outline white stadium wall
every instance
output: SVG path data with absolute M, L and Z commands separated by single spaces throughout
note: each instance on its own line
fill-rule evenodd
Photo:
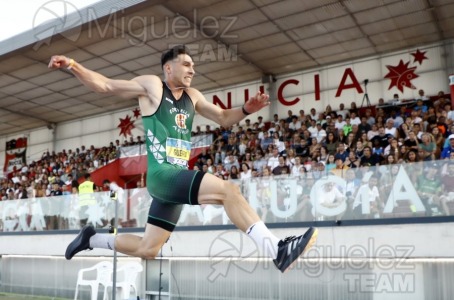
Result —
M 440 90 L 449 93 L 448 70 L 453 67 L 447 61 L 453 58 L 448 55 L 454 53 L 454 42 L 435 44 L 414 49 L 409 49 L 385 55 L 370 57 L 345 63 L 321 67 L 276 77 L 275 88 L 270 95 L 272 103 L 270 107 L 248 117 L 254 123 L 260 114 L 266 121 L 275 113 L 281 116 L 287 116 L 287 111 L 292 110 L 296 115 L 301 108 L 307 113 L 313 107 L 319 112 L 323 111 L 329 103 L 334 110 L 338 109 L 340 103 L 344 103 L 347 109 L 352 101 L 361 107 L 364 95 L 364 80 L 368 79 L 367 91 L 372 105 L 377 104 L 379 98 L 390 99 L 397 93 L 401 99 L 414 99 L 417 95 L 419 89 L 424 89 L 427 95 L 436 95 Z M 5 158 L 5 141 L 22 137 L 28 137 L 29 143 L 27 154 L 27 161 L 39 160 L 44 151 L 60 151 L 64 149 L 74 149 L 82 145 L 99 147 L 106 146 L 117 139 L 123 142 L 124 136 L 119 137 L 120 130 L 117 126 L 120 118 L 124 118 L 128 115 L 133 117 L 132 111 L 135 107 L 129 109 L 69 122 L 59 123 L 54 131 L 45 127 L 20 134 L 5 136 L 0 136 L 0 171 Z M 208 100 L 224 108 L 235 107 L 240 107 L 244 102 L 247 95 L 251 96 L 259 90 L 269 92 L 269 86 L 258 81 L 221 89 L 203 92 Z M 385 77 L 389 72 L 388 66 L 398 66 L 400 61 L 409 65 L 407 69 L 416 67 L 414 72 L 418 77 L 410 80 L 415 89 L 404 87 L 403 91 L 399 91 L 396 86 L 390 86 L 391 80 Z M 194 120 L 194 126 L 201 125 L 203 130 L 205 125 L 216 126 L 210 121 L 197 115 Z M 132 130 L 134 138 L 138 135 L 144 135 L 140 118 L 134 121 L 136 128 Z M 420 63 L 416 61 L 413 55 L 418 50 L 424 53 L 425 59 Z

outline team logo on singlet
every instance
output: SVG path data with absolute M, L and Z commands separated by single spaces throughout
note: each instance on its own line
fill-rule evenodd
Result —
M 180 113 L 179 113 L 175 115 L 175 122 L 178 127 L 178 128 L 182 129 L 186 129 L 186 123 L 187 115 Z
M 189 130 L 187 125 L 186 122 L 190 121 L 191 114 L 184 109 L 180 108 L 172 107 L 169 111 L 170 116 L 171 115 L 175 117 L 174 118 L 175 125 L 171 126 L 175 131 L 181 134 L 185 134 L 189 133 Z

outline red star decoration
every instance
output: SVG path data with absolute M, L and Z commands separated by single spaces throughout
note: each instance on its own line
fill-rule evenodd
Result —
M 138 119 L 140 117 L 141 111 L 140 113 L 140 108 L 136 108 L 133 110 L 134 118 Z
M 417 89 L 410 81 L 420 76 L 414 73 L 417 67 L 408 68 L 409 62 L 404 64 L 401 59 L 397 66 L 391 66 L 387 65 L 389 72 L 384 78 L 387 78 L 391 80 L 390 86 L 389 86 L 388 90 L 395 86 L 403 93 L 404 86 L 413 89 Z
M 117 127 L 121 129 L 119 136 L 120 135 L 121 137 L 122 133 L 126 138 L 128 135 L 132 135 L 131 130 L 135 128 L 134 123 L 134 121 L 132 121 L 130 116 L 128 114 L 125 119 L 120 118 L 120 123 Z
M 425 53 L 428 51 L 421 52 L 418 48 L 417 51 L 413 53 L 410 54 L 414 57 L 414 62 L 418 62 L 421 65 L 423 61 L 423 60 L 428 59 L 425 55 Z

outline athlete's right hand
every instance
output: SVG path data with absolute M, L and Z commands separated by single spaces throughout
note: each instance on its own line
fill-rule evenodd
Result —
M 70 59 L 64 56 L 60 55 L 55 55 L 53 56 L 52 56 L 48 65 L 48 68 L 53 69 L 67 68 L 69 66 L 70 60 Z

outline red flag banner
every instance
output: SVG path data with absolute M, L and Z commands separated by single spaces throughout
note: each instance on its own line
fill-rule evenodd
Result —
M 4 169 L 3 171 L 6 173 L 13 171 L 18 170 L 25 166 L 26 166 L 26 156 L 27 142 L 27 138 L 17 138 L 19 139 L 14 139 L 6 142 L 6 149 Z

